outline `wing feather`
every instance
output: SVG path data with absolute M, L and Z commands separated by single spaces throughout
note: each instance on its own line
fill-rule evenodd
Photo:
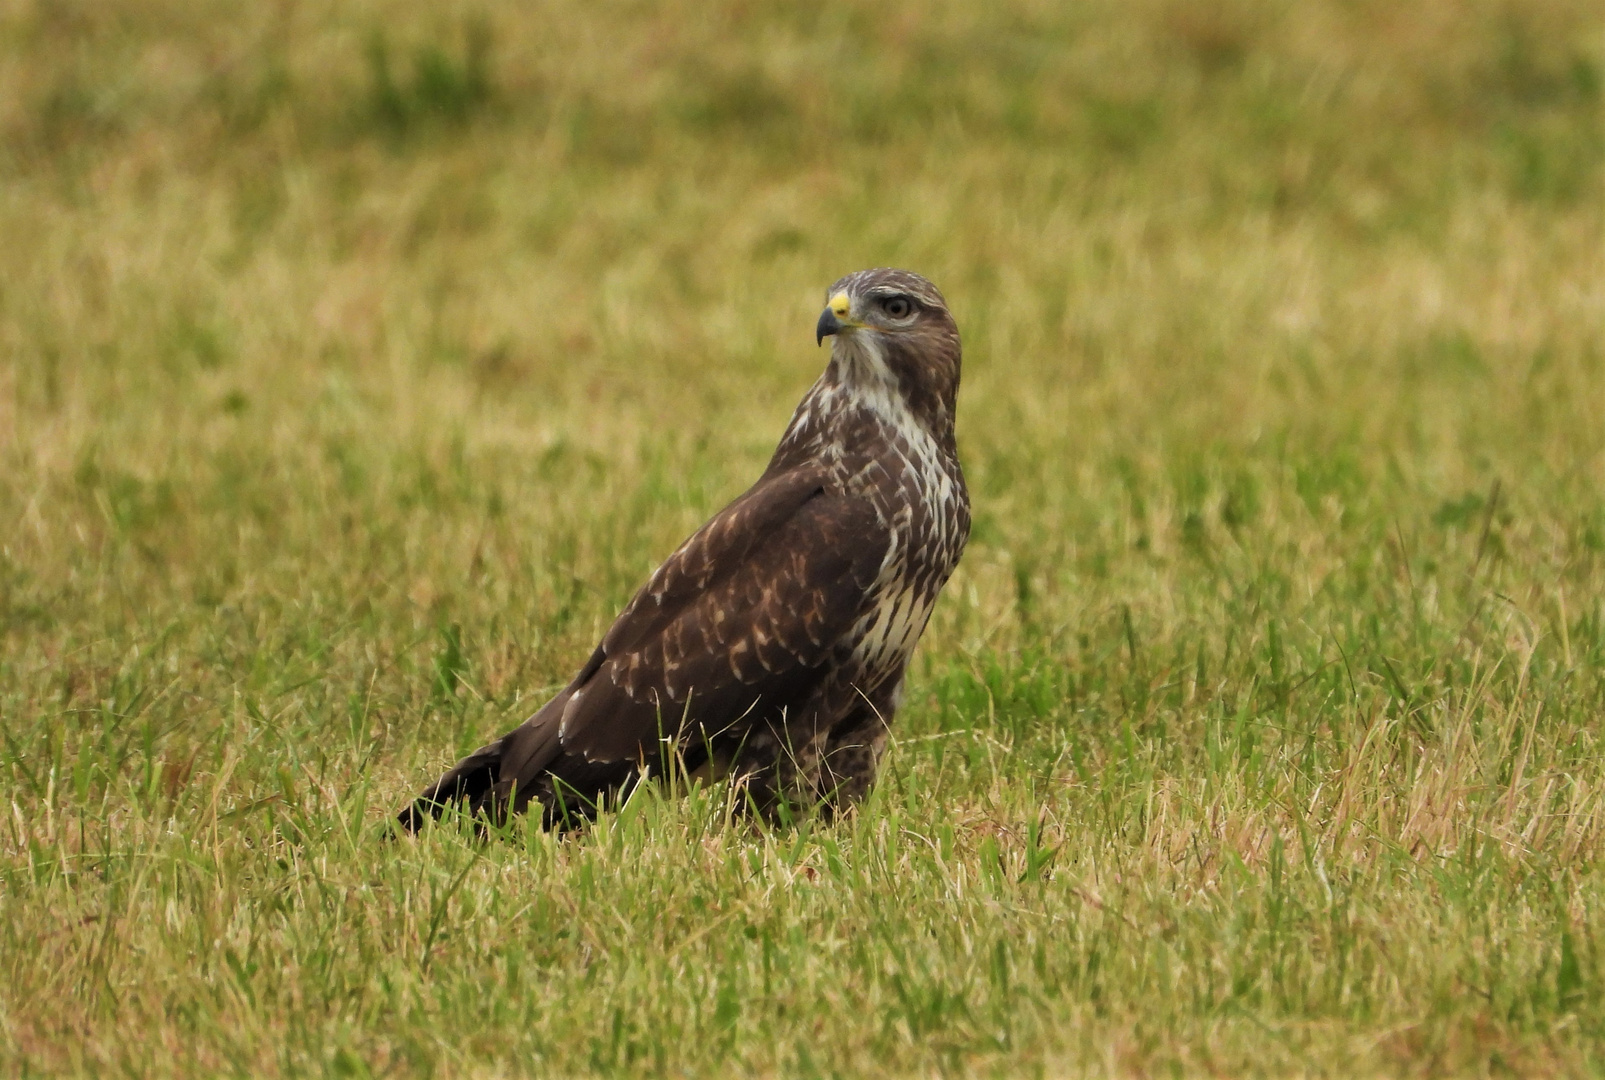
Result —
M 890 546 L 890 533 L 869 502 L 834 491 L 822 466 L 811 465 L 766 474 L 671 555 L 625 608 L 573 681 L 520 727 L 470 756 L 401 816 L 413 828 L 421 812 L 458 793 L 477 808 L 514 801 L 519 810 L 550 774 L 579 787 L 616 783 L 637 760 L 654 755 L 658 738 L 679 736 L 691 722 L 713 736 L 753 716 L 801 704 L 828 669 L 833 648 L 869 608 L 870 593 Z
M 820 469 L 807 468 L 767 477 L 719 514 L 669 558 L 623 612 L 602 641 L 601 660 L 564 704 L 561 725 L 562 750 L 594 761 L 634 759 L 691 720 L 714 733 L 754 711 L 754 704 L 784 705 L 803 698 L 822 673 L 833 646 L 862 614 L 891 539 L 866 501 L 830 492 Z

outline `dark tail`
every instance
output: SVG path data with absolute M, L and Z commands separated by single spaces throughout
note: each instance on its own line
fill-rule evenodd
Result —
M 428 818 L 438 818 L 450 806 L 459 805 L 469 812 L 477 814 L 485 813 L 499 780 L 504 738 L 481 748 L 459 762 L 398 815 L 397 821 L 407 832 L 417 832 Z
M 399 813 L 396 819 L 404 831 L 417 832 L 428 818 L 439 818 L 450 806 L 459 806 L 469 814 L 501 824 L 510 812 L 522 812 L 539 787 L 538 780 L 560 755 L 559 727 L 562 708 L 569 695 L 564 691 L 518 728 L 464 758 Z

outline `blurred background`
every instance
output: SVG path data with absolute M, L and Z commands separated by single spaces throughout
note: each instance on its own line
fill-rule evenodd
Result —
M 970 589 L 968 650 L 1009 649 L 1020 609 L 1046 597 L 1060 605 L 1034 628 L 1073 652 L 1090 625 L 1123 636 L 1135 613 L 1167 635 L 1184 615 L 1173 594 L 1210 583 L 1187 553 L 1279 551 L 1315 579 L 1420 526 L 1432 545 L 1504 542 L 1519 519 L 1539 565 L 1605 548 L 1602 319 L 1605 314 L 1605 16 L 1592 0 L 1439 3 L 1277 2 L 518 4 L 11 0 L 0 15 L 0 434 L 0 504 L 12 523 L 0 575 L 11 645 L 57 673 L 62 654 L 87 658 L 66 700 L 120 671 L 130 634 L 191 634 L 208 620 L 239 619 L 206 678 L 228 683 L 277 634 L 281 661 L 328 673 L 319 642 L 354 633 L 397 679 L 398 713 L 418 716 L 433 668 L 471 665 L 491 701 L 557 680 L 657 557 L 754 476 L 824 356 L 809 338 L 824 286 L 845 271 L 886 263 L 919 269 L 946 290 L 966 336 L 960 439 L 977 498 L 976 544 L 958 585 Z
M 850 269 L 891 263 L 923 271 L 947 291 L 967 341 L 959 435 L 977 500 L 976 542 L 958 586 L 970 588 L 968 652 L 1017 648 L 1018 608 L 1048 598 L 1050 653 L 1147 618 L 1163 637 L 1186 615 L 1176 594 L 1213 585 L 1188 552 L 1279 550 L 1315 581 L 1419 524 L 1437 545 L 1488 539 L 1521 506 L 1540 562 L 1604 548 L 1605 16 L 1590 0 L 1421 4 L 1322 2 L 514 4 L 99 2 L 9 2 L 0 21 L 0 415 L 6 620 L 45 672 L 73 654 L 88 666 L 61 691 L 68 701 L 113 677 L 139 633 L 184 637 L 215 619 L 244 621 L 212 640 L 219 687 L 262 660 L 260 634 L 284 638 L 279 661 L 329 674 L 317 641 L 345 641 L 396 678 L 397 715 L 427 715 L 430 670 L 475 667 L 483 695 L 503 705 L 557 679 L 660 555 L 754 476 L 824 356 L 809 338 L 824 286 Z

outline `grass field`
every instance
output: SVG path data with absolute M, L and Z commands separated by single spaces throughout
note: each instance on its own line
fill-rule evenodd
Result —
M 7 1075 L 1530 1075 L 1605 1072 L 1605 15 L 1597 0 L 1391 4 L 1376 0 L 772 3 L 2 0 L 0 14 L 0 1066 Z M 958 435 L 977 510 L 973 542 L 920 647 L 884 779 L 855 819 L 768 832 L 727 815 L 725 792 L 648 793 L 569 840 L 524 829 L 484 845 L 457 829 L 386 843 L 384 819 L 454 757 L 517 722 L 571 674 L 656 560 L 754 477 L 825 355 L 809 341 L 825 285 L 845 271 L 889 263 L 923 271 L 946 291 L 968 345 Z

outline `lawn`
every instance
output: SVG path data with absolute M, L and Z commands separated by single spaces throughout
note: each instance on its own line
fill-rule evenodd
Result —
M 1597 0 L 1361 0 L 796 2 L 3 0 L 0 17 L 0 1070 L 9 1075 L 1491 1076 L 1605 1072 L 1605 15 Z M 389 841 L 386 819 L 454 757 L 519 722 L 572 673 L 656 561 L 755 477 L 826 354 L 811 339 L 826 285 L 845 271 L 887 263 L 922 271 L 945 291 L 966 339 L 958 438 L 976 509 L 972 541 L 918 651 L 882 781 L 854 818 L 771 829 L 730 813 L 727 790 L 647 791 L 568 838 L 521 826 L 485 843 L 459 827 Z

